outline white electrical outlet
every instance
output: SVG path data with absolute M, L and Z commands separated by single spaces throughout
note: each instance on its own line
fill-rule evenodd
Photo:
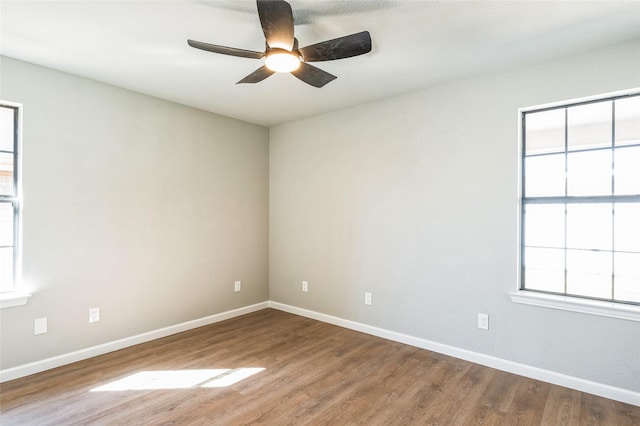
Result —
M 241 281 L 237 280 L 239 281 L 235 281 L 234 286 L 234 291 L 236 292 L 240 292 L 241 290 Z
M 47 318 L 46 317 L 44 318 L 35 319 L 34 321 L 34 335 L 37 335 L 47 333 Z
M 372 305 L 372 293 L 368 292 L 365 292 L 365 296 L 364 301 L 365 305 Z
M 89 323 L 91 323 L 98 322 L 100 319 L 100 308 L 96 307 L 97 308 L 90 308 L 89 311 Z
M 306 281 L 302 281 L 302 291 L 304 292 L 308 292 L 308 282 Z
M 477 326 L 479 329 L 483 329 L 488 330 L 489 328 L 489 316 L 488 314 L 478 313 L 477 322 Z

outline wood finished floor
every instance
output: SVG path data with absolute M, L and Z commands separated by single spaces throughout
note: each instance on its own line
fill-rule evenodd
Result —
M 255 424 L 278 425 L 458 425 L 481 424 L 522 425 L 640 425 L 640 408 L 496 370 L 446 356 L 271 309 L 257 312 L 5 383 L 0 385 L 0 421 L 1 425 L 151 425 L 168 424 L 191 425 L 236 425 Z M 264 370 L 229 386 L 216 388 L 199 386 L 183 389 L 150 389 L 111 391 L 90 391 L 95 388 L 143 371 L 166 371 L 259 368 Z

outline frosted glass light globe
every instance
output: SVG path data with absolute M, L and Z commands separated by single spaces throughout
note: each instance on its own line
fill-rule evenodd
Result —
M 271 70 L 275 72 L 290 72 L 294 71 L 299 68 L 300 64 L 300 60 L 298 56 L 288 51 L 281 49 L 273 49 L 267 56 L 265 60 L 265 65 Z

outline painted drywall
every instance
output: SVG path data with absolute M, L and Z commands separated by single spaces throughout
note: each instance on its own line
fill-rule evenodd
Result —
M 518 177 L 518 108 L 632 88 L 640 86 L 640 39 L 578 56 L 467 80 L 270 128 L 270 300 L 488 355 L 636 392 L 640 391 L 640 323 L 516 304 L 507 295 L 516 288 Z M 489 331 L 476 328 L 477 313 L 489 313 Z M 372 292 L 372 306 L 364 305 L 364 292 Z M 308 281 L 309 292 L 301 292 L 301 281 Z
M 24 286 L 34 294 L 26 306 L 4 309 L 0 312 L 2 340 L 1 370 L 268 300 L 268 129 L 4 57 L 1 58 L 0 98 L 24 104 L 23 154 L 24 186 L 23 234 Z M 48 333 L 34 336 L 34 319 L 48 317 Z M 102 319 L 96 323 L 88 323 L 88 309 L 99 306 Z M 234 293 L 234 280 L 242 280 L 242 292 Z

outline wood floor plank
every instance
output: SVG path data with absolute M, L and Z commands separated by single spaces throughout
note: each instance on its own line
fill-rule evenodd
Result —
M 518 388 L 512 404 L 512 407 L 509 411 L 506 421 L 511 424 L 520 424 L 524 425 L 541 423 L 544 410 L 550 389 L 552 385 L 537 380 L 526 378 L 522 378 L 519 382 Z
M 429 417 L 427 421 L 428 424 L 469 424 L 471 412 L 478 402 L 486 388 L 491 381 L 496 371 L 473 364 L 461 379 L 457 382 L 455 388 L 459 391 L 449 395 L 448 401 L 443 405 L 440 412 L 436 412 Z
M 572 424 L 578 424 L 580 420 L 580 416 L 581 398 L 582 394 L 578 391 L 558 386 L 553 386 L 550 391 L 542 418 L 542 424 L 548 426 L 560 426 Z
M 640 408 L 492 369 L 454 358 L 275 310 L 267 309 L 128 348 L 20 379 L 0 384 L 0 422 L 1 426 L 22 425 L 156 425 L 160 424 L 201 425 L 414 425 L 520 424 L 527 425 L 640 425 Z M 231 378 L 249 367 L 254 374 L 225 387 L 209 387 L 214 379 L 206 375 L 183 387 L 163 381 L 184 374 L 201 374 L 195 370 L 219 370 Z M 136 389 L 104 391 L 96 388 L 124 379 L 130 380 L 142 374 L 154 379 Z
M 507 413 L 514 400 L 518 386 L 519 378 L 511 374 L 499 371 L 496 371 L 492 379 L 488 384 L 470 416 L 477 422 L 483 424 L 500 424 L 504 422 Z

